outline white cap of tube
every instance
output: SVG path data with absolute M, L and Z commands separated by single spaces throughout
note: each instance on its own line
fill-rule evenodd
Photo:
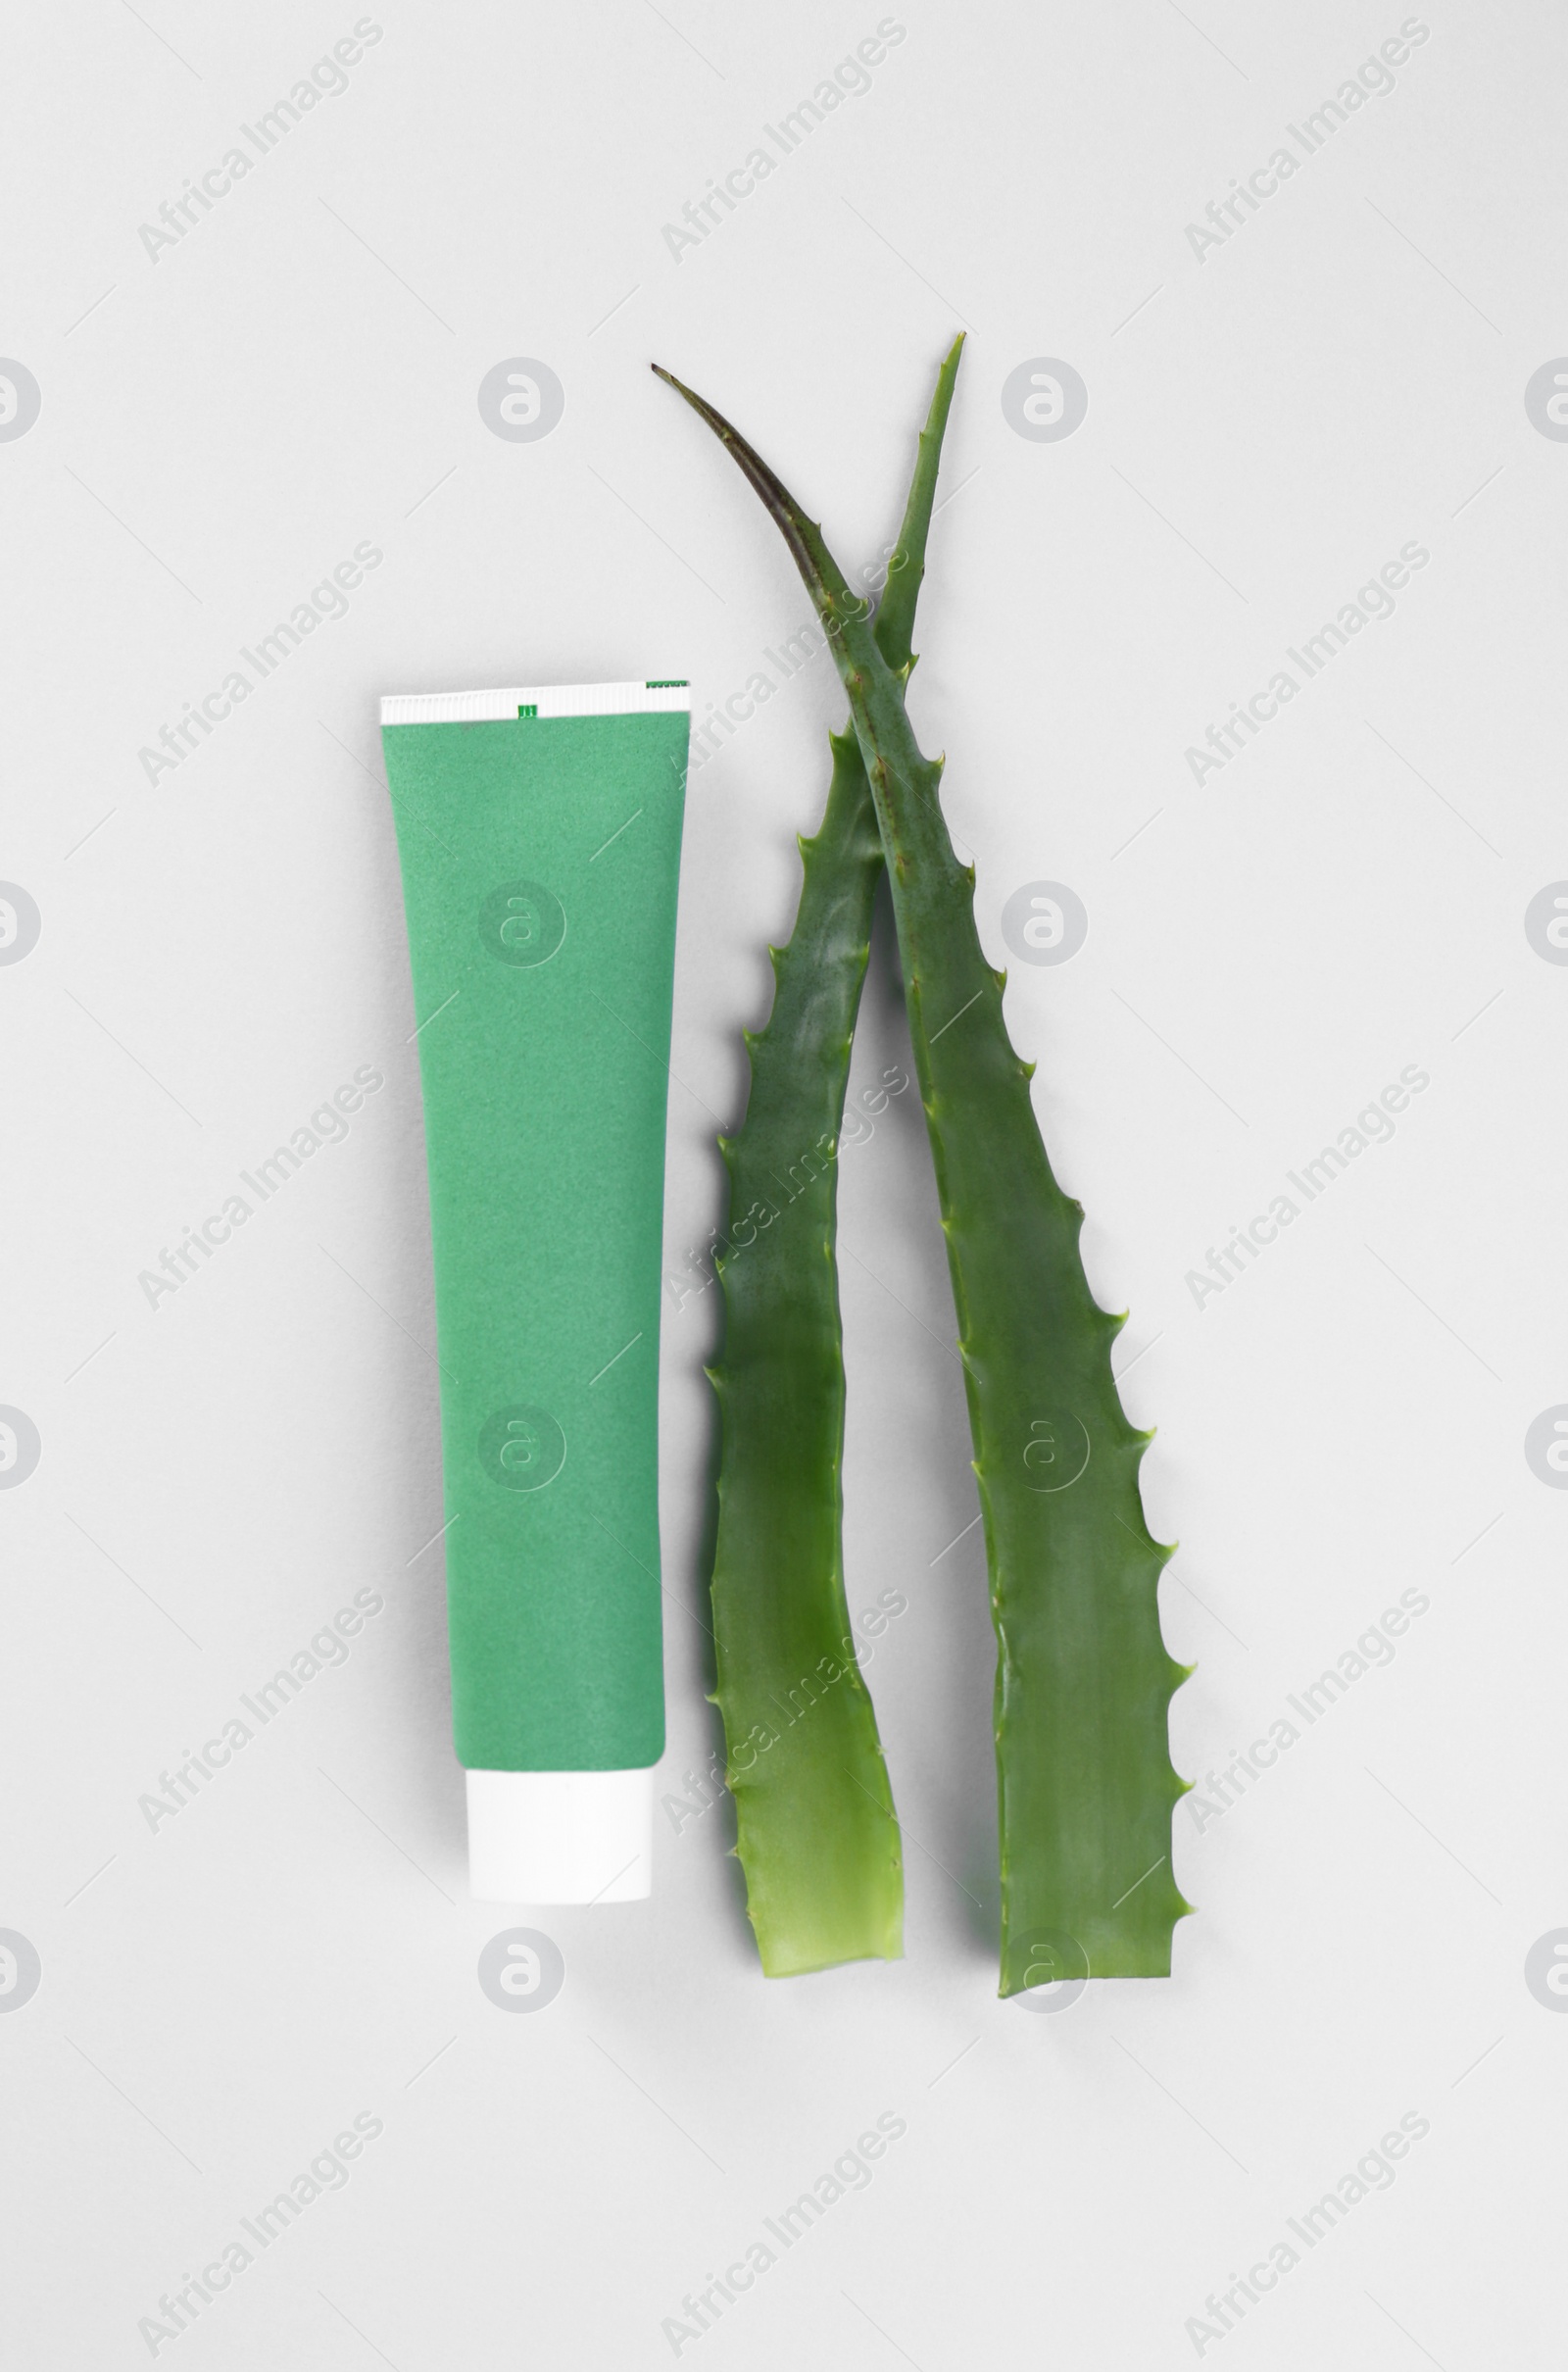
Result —
M 612 1903 L 646 1900 L 651 1892 L 653 1768 L 558 1772 L 466 1770 L 470 1894 L 476 1901 L 547 1905 Z

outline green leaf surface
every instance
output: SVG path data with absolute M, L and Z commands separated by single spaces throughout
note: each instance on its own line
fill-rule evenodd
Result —
M 853 1033 L 864 975 L 882 853 L 872 794 L 854 730 L 831 736 L 832 777 L 821 829 L 801 845 L 804 879 L 791 942 L 771 952 L 776 989 L 767 1027 L 746 1038 L 752 1076 L 744 1124 L 720 1145 L 731 1180 L 728 1230 L 717 1259 L 726 1307 L 723 1352 L 711 1374 L 721 1408 L 719 1507 L 712 1584 L 718 1689 L 749 1908 L 765 1973 L 780 1976 L 902 1952 L 903 1876 L 900 1835 L 871 1702 L 855 1655 L 844 1578 L 841 1488 L 845 1389 L 836 1256 L 836 1178 Z M 887 663 L 906 676 L 940 451 L 959 353 L 956 344 L 940 376 L 875 631 Z
M 911 1036 L 936 1170 L 963 1360 L 999 1655 L 996 1705 L 1002 1901 L 1002 1994 L 1075 1973 L 1121 1977 L 1168 1975 L 1173 1925 L 1186 1910 L 1171 1868 L 1171 1806 L 1184 1790 L 1168 1759 L 1168 1700 L 1186 1674 L 1163 1648 L 1157 1609 L 1158 1574 L 1172 1551 L 1153 1542 L 1144 1518 L 1137 1471 L 1149 1437 L 1128 1423 L 1110 1371 L 1110 1345 L 1122 1322 L 1096 1305 L 1080 1260 L 1081 1207 L 1056 1185 L 1032 1110 L 1029 1065 L 1013 1052 L 1003 1013 L 1004 975 L 986 963 L 973 916 L 973 870 L 956 863 L 939 802 L 942 764 L 921 752 L 904 708 L 904 675 L 892 668 L 821 533 L 773 471 L 707 401 L 670 379 L 730 451 L 781 529 L 830 639 L 873 794 L 893 893 Z

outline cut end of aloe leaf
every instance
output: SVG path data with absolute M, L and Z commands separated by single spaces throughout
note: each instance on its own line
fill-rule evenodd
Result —
M 868 1959 L 895 1961 L 904 1957 L 902 1903 L 880 1934 L 868 1931 L 863 1911 L 858 1904 L 841 1927 L 829 1920 L 810 1927 L 797 1922 L 785 1933 L 776 1919 L 760 1926 L 753 1920 L 764 1977 L 785 1978 L 811 1974 Z
M 1137 1480 L 1141 1442 L 1121 1407 L 1108 1358 L 1114 1327 L 1095 1306 L 1078 1252 L 1083 1206 L 1061 1194 L 1041 1140 L 1026 1083 L 974 921 L 972 881 L 956 858 L 939 804 L 940 768 L 919 748 L 902 699 L 917 568 L 900 568 L 869 630 L 820 531 L 768 465 L 711 406 L 660 370 L 723 443 L 773 518 L 809 592 L 849 699 L 890 879 L 921 1103 L 928 1117 L 958 1310 L 998 1644 L 997 1735 L 1003 1913 L 1002 1996 L 1070 1976 L 1168 1977 L 1173 1925 L 1190 1911 L 1171 1876 L 1171 1804 L 1180 1785 L 1169 1761 L 1167 1711 L 1172 1685 L 1153 1587 L 1164 1557 L 1147 1533 Z M 822 1821 L 799 1816 L 841 1762 L 816 1714 L 785 1735 L 812 1742 L 797 1767 L 782 1745 L 759 1760 L 778 1798 L 772 1835 L 790 1847 L 771 1868 L 740 1789 L 740 1849 L 759 1936 L 793 1887 L 787 1948 L 769 1942 L 765 1963 L 783 1973 L 848 1956 L 836 1932 L 805 1946 L 837 1890 L 820 1869 Z M 900 543 L 923 552 L 935 465 L 961 336 L 940 373 Z M 886 1864 L 889 1803 L 855 1844 L 861 1957 L 883 1951 L 890 1923 L 867 1907 L 866 1882 Z M 760 1527 L 751 1543 L 762 1565 L 729 1570 L 756 1639 L 770 1604 L 755 1587 L 774 1541 Z M 733 1270 L 740 1287 L 760 1265 L 753 1258 Z M 721 1576 L 715 1572 L 714 1608 L 723 1628 Z M 835 1331 L 833 1392 L 843 1390 Z
M 1176 1922 L 1193 1909 L 1171 1885 L 1162 1904 L 1159 1924 L 1150 1924 L 1141 1934 L 1090 1935 L 1084 1940 L 1065 1930 L 1039 1930 L 1004 1944 L 998 1995 L 1004 2000 L 1043 1985 L 1096 1979 L 1168 1979 L 1172 1972 L 1172 1931 Z
M 752 1076 L 744 1123 L 727 1143 L 733 1233 L 759 1203 L 795 1215 L 753 1234 L 745 1258 L 721 1265 L 727 1372 L 712 1595 L 720 1689 L 749 1913 L 765 1974 L 782 1978 L 903 1953 L 903 1871 L 898 1823 L 869 1696 L 849 1640 L 842 1541 L 843 1359 L 834 1254 L 834 1168 L 805 1176 L 800 1147 L 839 1146 L 853 1034 L 883 857 L 861 737 L 853 726 L 829 737 L 834 769 L 821 830 L 800 843 L 804 875 L 795 931 L 783 956 L 771 950 L 775 1001 L 765 1030 L 745 1033 Z M 780 527 L 837 654 L 864 646 L 884 672 L 910 665 L 909 643 L 960 336 L 945 364 L 918 450 L 889 587 L 873 625 L 809 520 L 776 475 L 714 409 L 661 366 L 652 366 L 723 442 Z

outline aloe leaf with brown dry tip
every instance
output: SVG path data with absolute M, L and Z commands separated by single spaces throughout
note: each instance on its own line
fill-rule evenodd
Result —
M 803 878 L 794 932 L 786 948 L 770 950 L 776 987 L 767 1026 L 745 1036 L 752 1075 L 744 1122 L 721 1146 L 730 1180 L 729 1225 L 717 1258 L 726 1306 L 723 1353 L 710 1372 L 721 1408 L 719 1509 L 712 1582 L 717 1679 L 749 1907 L 765 1973 L 780 1976 L 902 1951 L 903 1876 L 900 1836 L 873 1708 L 855 1655 L 843 1573 L 842 1490 L 845 1386 L 836 1260 L 836 1179 L 851 1053 L 882 857 L 873 800 L 854 730 L 830 737 L 833 776 L 820 831 L 801 844 Z M 912 664 L 909 641 L 958 346 L 940 374 L 874 633 L 886 663 L 906 679 Z
M 956 860 L 938 795 L 943 764 L 921 752 L 905 710 L 903 678 L 886 663 L 864 612 L 813 522 L 768 466 L 710 404 L 661 371 L 726 445 L 780 528 L 828 634 L 870 782 L 890 875 L 913 1049 L 936 1169 L 963 1360 L 999 1654 L 996 1704 L 1004 1995 L 1070 1973 L 1123 1977 L 1168 1975 L 1173 1925 L 1187 1909 L 1171 1871 L 1171 1805 L 1184 1790 L 1168 1759 L 1168 1701 L 1186 1673 L 1164 1650 L 1157 1609 L 1158 1573 L 1171 1552 L 1152 1539 L 1142 1508 L 1138 1467 L 1149 1438 L 1126 1419 L 1110 1369 L 1109 1347 L 1122 1321 L 1096 1305 L 1080 1260 L 1081 1206 L 1056 1185 L 1035 1118 L 1026 1064 L 1010 1046 L 1003 1011 L 1004 976 L 986 962 L 973 915 L 973 871 Z

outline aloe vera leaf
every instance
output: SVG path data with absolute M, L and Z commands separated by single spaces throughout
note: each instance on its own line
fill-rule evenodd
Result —
M 964 341 L 960 331 L 941 366 L 927 420 L 918 439 L 916 463 L 898 541 L 891 556 L 887 581 L 872 623 L 873 641 L 890 670 L 906 682 L 915 663 L 912 647 L 914 617 L 925 568 L 925 556 L 943 443 Z
M 1003 1013 L 1004 975 L 986 963 L 973 916 L 973 868 L 958 865 L 939 805 L 942 761 L 923 756 L 904 709 L 903 690 L 820 532 L 775 474 L 711 405 L 670 380 L 727 447 L 780 527 L 828 634 L 871 784 L 891 881 L 915 1062 L 929 1128 L 957 1316 L 999 1652 L 996 1703 L 1004 1997 L 1060 1975 L 1167 1976 L 1173 1925 L 1188 1910 L 1171 1872 L 1171 1807 L 1184 1789 L 1168 1757 L 1168 1701 L 1187 1673 L 1165 1652 L 1157 1612 L 1158 1572 L 1173 1551 L 1152 1541 L 1143 1513 L 1137 1469 L 1150 1437 L 1128 1423 L 1110 1371 L 1109 1346 L 1123 1321 L 1096 1305 L 1079 1257 L 1082 1208 L 1056 1185 L 1032 1109 L 1029 1065 L 1013 1052 Z
M 833 774 L 817 836 L 800 842 L 803 876 L 795 928 L 786 948 L 770 950 L 776 989 L 767 1026 L 746 1037 L 752 1079 L 743 1125 L 720 1145 L 730 1179 L 729 1248 L 717 1258 L 726 1310 L 723 1355 L 710 1373 L 721 1407 L 719 1507 L 712 1579 L 718 1689 L 750 1911 L 765 1974 L 776 1977 L 902 1952 L 903 1878 L 900 1837 L 873 1708 L 851 1643 L 841 1536 L 845 1385 L 836 1260 L 836 1173 L 852 1038 L 867 961 L 874 896 L 883 862 L 872 795 L 855 731 L 830 736 Z M 941 447 L 960 349 L 956 344 L 940 373 L 875 630 L 887 664 L 906 674 Z

